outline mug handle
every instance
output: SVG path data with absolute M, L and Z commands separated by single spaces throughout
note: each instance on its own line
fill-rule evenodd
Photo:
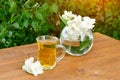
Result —
M 64 46 L 63 46 L 59 44 L 57 44 L 56 49 L 56 54 L 57 58 L 56 56 L 56 62 L 58 62 L 63 59 L 63 58 L 65 55 L 65 50 Z M 57 55 L 58 55 L 58 56 L 57 57 Z

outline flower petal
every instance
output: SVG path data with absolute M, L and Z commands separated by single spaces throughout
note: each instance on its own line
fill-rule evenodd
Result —
M 35 58 L 31 57 L 30 58 L 25 60 L 25 64 L 21 67 L 23 68 L 21 69 L 29 73 L 34 75 L 35 76 L 39 75 L 37 74 L 42 74 L 43 72 L 43 68 L 40 63 L 39 61 L 34 62 L 33 63 L 34 59 Z
M 29 64 L 33 62 L 34 60 L 33 56 L 32 58 L 31 56 L 30 58 L 25 60 L 25 64 Z

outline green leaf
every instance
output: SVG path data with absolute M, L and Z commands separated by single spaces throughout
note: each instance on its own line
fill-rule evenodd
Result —
M 0 33 L 0 38 L 4 38 L 5 37 L 7 32 L 7 28 L 5 26 L 5 29 L 4 27 Z
M 5 43 L 6 39 L 5 38 L 1 38 L 3 39 L 0 39 L 0 42 Z
M 15 22 L 12 24 L 14 28 L 19 29 L 21 29 L 18 22 Z
M 43 19 L 44 21 L 43 16 L 39 11 L 38 11 L 36 11 L 35 14 L 36 18 L 42 21 Z
M 44 3 L 38 10 L 38 12 L 39 10 L 42 15 L 44 19 L 45 20 L 49 15 L 50 17 L 50 12 L 49 14 L 50 9 L 48 3 Z
M 81 42 L 80 43 L 80 49 L 82 50 L 89 46 L 91 41 L 90 41 L 89 37 L 86 37 L 85 41 Z
M 17 18 L 19 18 L 19 13 L 17 16 L 14 12 L 11 16 L 10 22 L 13 23 L 15 21 L 16 21 Z
M 5 19 L 5 14 L 4 9 L 0 8 L 0 20 L 5 20 L 6 18 Z
M 26 28 L 27 28 L 29 24 L 28 20 L 26 20 L 23 22 L 23 26 Z
M 26 19 L 24 18 L 28 19 L 33 17 L 32 16 L 29 11 L 28 11 L 24 9 L 22 11 L 22 18 Z
M 113 31 L 113 36 L 115 39 L 119 39 L 119 32 L 117 31 Z
M 12 37 L 13 33 L 12 31 L 9 31 L 7 35 L 9 38 Z
M 58 6 L 56 4 L 52 4 L 51 8 L 52 12 L 58 13 L 57 12 L 58 10 Z
M 32 24 L 31 24 L 35 32 L 37 32 L 39 30 L 38 27 L 38 22 L 32 21 Z
M 40 8 L 42 12 L 45 13 L 43 11 L 49 10 L 48 9 L 49 7 L 47 2 L 45 2 Z
M 62 18 L 63 17 L 59 15 L 60 18 L 62 22 L 66 25 L 67 25 L 67 21 Z
M 10 13 L 15 11 L 17 7 L 17 5 L 15 1 L 10 1 L 9 4 L 10 8 L 9 11 Z

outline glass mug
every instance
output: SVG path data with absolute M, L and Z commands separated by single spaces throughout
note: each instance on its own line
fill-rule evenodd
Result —
M 55 67 L 56 63 L 60 61 L 65 55 L 65 49 L 62 45 L 58 45 L 57 42 L 58 42 L 58 38 L 54 36 L 46 35 L 41 35 L 43 36 L 39 36 L 36 38 L 38 47 L 38 57 L 37 55 L 38 60 L 42 66 L 44 70 L 54 69 L 53 68 Z M 57 56 L 58 55 L 60 56 Z

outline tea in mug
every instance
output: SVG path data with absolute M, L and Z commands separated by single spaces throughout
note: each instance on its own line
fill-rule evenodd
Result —
M 56 42 L 55 41 L 47 40 L 41 40 L 37 42 L 38 46 L 38 59 L 45 70 L 50 69 L 52 69 L 56 64 Z

